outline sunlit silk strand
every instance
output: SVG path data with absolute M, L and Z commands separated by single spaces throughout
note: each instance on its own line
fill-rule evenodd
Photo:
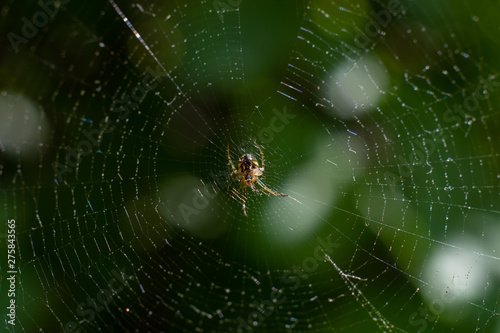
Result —
M 114 1 L 115 0 L 109 0 L 113 7 L 119 15 L 143 46 L 149 53 L 156 62 L 167 76 L 174 84 L 179 92 L 181 93 L 182 92 L 180 88 L 172 79 L 166 70 L 155 55 L 129 20 Z

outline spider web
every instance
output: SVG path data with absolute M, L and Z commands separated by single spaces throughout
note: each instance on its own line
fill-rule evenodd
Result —
M 500 85 L 498 64 L 497 3 L 376 1 L 249 2 L 245 1 L 131 2 L 113 0 L 56 3 L 57 12 L 16 50 L 6 37 L 2 58 L 0 97 L 0 168 L 2 221 L 16 218 L 19 271 L 16 326 L 3 322 L 8 331 L 84 332 L 105 331 L 245 332 L 324 331 L 498 331 L 500 305 L 498 111 Z M 237 182 L 231 180 L 227 149 L 234 164 L 244 154 L 253 154 L 265 168 L 261 180 L 271 189 L 288 198 L 247 191 L 245 218 Z M 2 35 L 22 34 L 23 25 L 42 10 L 39 4 L 26 6 L 10 1 L 2 7 Z M 8 285 L 2 276 L 2 301 Z M 256 143 L 263 149 L 262 162 Z

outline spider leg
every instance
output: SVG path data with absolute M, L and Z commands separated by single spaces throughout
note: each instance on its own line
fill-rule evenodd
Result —
M 270 189 L 259 179 L 257 179 L 257 183 L 264 189 L 270 193 L 276 196 L 282 197 L 286 197 L 289 195 L 283 194 L 281 194 L 274 191 Z
M 243 188 L 243 189 L 242 193 L 243 191 L 242 206 L 243 212 L 246 218 L 247 217 L 248 217 L 247 213 L 246 212 L 246 206 L 245 202 L 246 204 L 245 195 L 245 188 Z
M 234 180 L 238 180 L 238 172 L 236 170 L 232 170 L 234 171 L 230 174 L 230 177 Z
M 233 187 L 231 197 L 234 199 L 238 198 L 237 199 L 241 200 L 242 204 L 243 214 L 244 212 L 245 217 L 249 217 L 248 216 L 246 212 L 246 200 L 245 193 L 246 195 L 245 188 L 242 188 L 242 192 L 241 194 L 234 188 Z M 228 189 L 229 191 L 229 187 L 228 185 Z
M 227 147 L 228 159 L 231 165 L 233 172 L 237 171 L 236 170 L 230 157 L 229 144 L 227 144 Z
M 242 206 L 243 212 L 246 218 L 247 216 L 248 218 L 246 211 L 246 190 L 244 186 L 241 190 L 242 193 L 240 197 L 239 193 L 235 195 L 242 201 Z M 235 189 L 234 191 L 237 193 L 237 192 Z
M 259 150 L 261 155 L 261 159 L 262 165 L 261 169 L 264 170 L 264 156 L 262 151 L 260 147 L 256 142 L 255 140 L 254 142 L 255 144 Z

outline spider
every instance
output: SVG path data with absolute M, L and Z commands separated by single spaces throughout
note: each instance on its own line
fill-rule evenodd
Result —
M 238 169 L 235 168 L 230 156 L 229 148 L 229 144 L 227 145 L 228 159 L 232 168 L 232 171 L 230 175 L 235 181 L 238 180 L 241 188 L 242 196 L 234 187 L 232 191 L 242 202 L 244 215 L 248 217 L 246 210 L 246 201 L 245 192 L 248 187 L 255 191 L 259 191 L 254 187 L 254 183 L 258 184 L 266 191 L 275 196 L 284 197 L 288 195 L 278 193 L 268 188 L 259 178 L 259 176 L 263 175 L 264 167 L 264 155 L 259 145 L 254 141 L 255 144 L 259 150 L 261 155 L 262 167 L 259 167 L 259 164 L 256 158 L 251 154 L 246 154 L 240 157 L 238 164 Z M 227 189 L 229 192 L 230 183 Z

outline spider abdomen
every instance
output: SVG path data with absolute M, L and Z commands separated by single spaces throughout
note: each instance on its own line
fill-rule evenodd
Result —
M 239 169 L 241 173 L 246 173 L 252 170 L 260 168 L 257 160 L 253 155 L 249 154 L 244 154 L 239 160 Z

